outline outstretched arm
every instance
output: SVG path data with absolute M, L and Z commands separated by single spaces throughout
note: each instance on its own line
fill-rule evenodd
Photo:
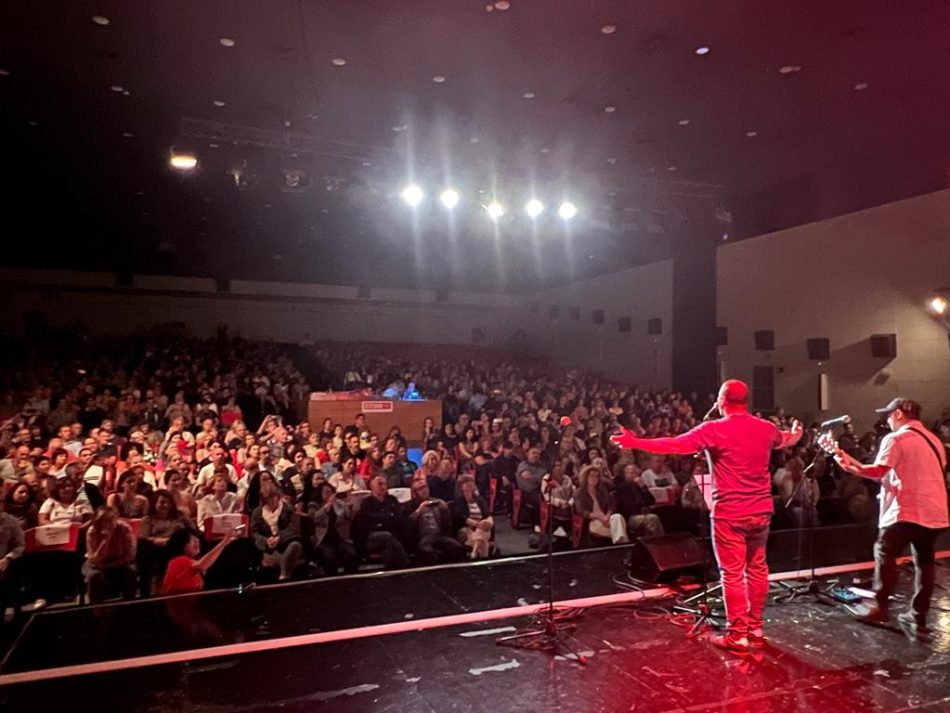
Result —
M 834 455 L 835 462 L 844 470 L 850 473 L 873 480 L 880 480 L 886 475 L 889 469 L 887 466 L 875 464 L 863 464 L 849 454 L 839 448 Z
M 795 445 L 801 438 L 803 434 L 803 428 L 801 422 L 794 418 L 790 431 L 780 431 L 780 433 L 782 440 L 778 448 L 785 448 Z
M 640 438 L 626 428 L 621 427 L 621 433 L 611 436 L 611 442 L 623 448 L 633 449 L 662 454 L 679 454 L 686 455 L 696 453 L 697 449 L 693 441 L 683 436 L 651 438 Z

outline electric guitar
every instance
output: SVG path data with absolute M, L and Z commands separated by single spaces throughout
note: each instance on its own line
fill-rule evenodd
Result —
M 840 448 L 831 431 L 826 431 L 820 435 L 817 441 L 817 445 L 828 455 L 833 457 L 839 454 Z

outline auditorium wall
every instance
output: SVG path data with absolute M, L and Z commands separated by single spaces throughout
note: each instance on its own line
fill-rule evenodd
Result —
M 946 190 L 723 246 L 718 252 L 718 323 L 728 328 L 728 345 L 720 348 L 721 374 L 752 381 L 754 367 L 773 367 L 775 404 L 809 418 L 850 413 L 862 429 L 873 423 L 872 409 L 899 394 L 922 402 L 926 419 L 935 417 L 950 404 L 950 346 L 947 326 L 927 312 L 925 302 L 935 289 L 950 286 L 950 192 Z M 877 358 L 871 355 L 870 336 L 891 333 L 897 334 L 896 358 Z M 805 340 L 819 337 L 830 338 L 830 360 L 809 360 Z M 774 352 L 754 349 L 754 331 L 774 329 Z M 826 410 L 819 407 L 819 379 L 823 373 L 828 381 Z
M 655 388 L 669 388 L 672 382 L 672 260 L 668 260 L 632 268 L 550 289 L 529 298 L 528 309 L 534 313 L 528 332 L 529 340 L 534 350 L 547 354 L 560 363 L 601 372 L 607 377 Z M 660 334 L 648 334 L 648 324 L 650 319 L 659 319 Z M 620 332 L 620 318 L 630 318 L 630 332 Z M 603 313 L 603 324 L 594 324 L 594 313 L 600 309 Z
M 287 342 L 320 341 L 362 341 L 506 345 L 526 320 L 527 310 L 520 307 L 522 300 L 502 295 L 451 293 L 440 299 L 434 292 L 372 288 L 369 298 L 361 298 L 358 287 L 233 281 L 220 293 L 215 279 L 136 275 L 120 287 L 115 276 L 107 273 L 75 273 L 51 271 L 0 269 L 0 287 L 4 295 L 4 309 L 0 315 L 0 332 L 22 335 L 28 319 L 42 319 L 54 327 L 81 323 L 92 334 L 124 334 L 144 331 L 159 325 L 180 329 L 196 336 L 212 336 L 219 324 L 227 324 L 232 332 L 248 337 Z M 480 340 L 473 340 L 474 329 L 482 330 Z

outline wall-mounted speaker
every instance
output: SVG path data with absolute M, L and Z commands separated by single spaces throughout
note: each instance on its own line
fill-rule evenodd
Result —
M 622 317 L 618 319 L 618 331 L 621 333 L 627 333 L 631 332 L 632 328 L 632 321 L 630 317 Z
M 715 340 L 716 338 L 716 346 L 724 346 L 728 345 L 728 327 L 717 326 L 716 329 Z
M 652 336 L 661 335 L 663 330 L 661 318 L 652 318 L 647 321 L 647 333 Z
M 581 317 L 581 308 L 578 306 L 570 306 L 569 309 L 569 316 L 572 321 L 579 321 Z
M 897 357 L 896 333 L 889 333 L 887 334 L 875 334 L 870 337 L 871 352 L 873 357 L 893 359 Z
M 775 347 L 774 344 L 774 330 L 758 330 L 754 332 L 754 339 L 755 349 L 758 351 L 773 351 Z
M 548 314 L 548 317 L 553 318 L 557 318 L 559 315 L 559 305 L 549 305 L 547 310 Z
M 602 308 L 597 310 L 593 310 L 591 314 L 592 323 L 596 325 L 603 325 L 605 322 L 605 312 Z
M 810 360 L 824 361 L 830 359 L 830 338 L 812 338 L 806 340 L 807 353 Z

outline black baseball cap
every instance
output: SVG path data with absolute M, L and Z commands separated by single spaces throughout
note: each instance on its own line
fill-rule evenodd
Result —
M 921 406 L 915 401 L 901 397 L 896 397 L 884 407 L 875 409 L 876 413 L 889 414 L 894 411 L 900 410 L 908 416 L 912 418 L 919 418 L 921 411 Z

